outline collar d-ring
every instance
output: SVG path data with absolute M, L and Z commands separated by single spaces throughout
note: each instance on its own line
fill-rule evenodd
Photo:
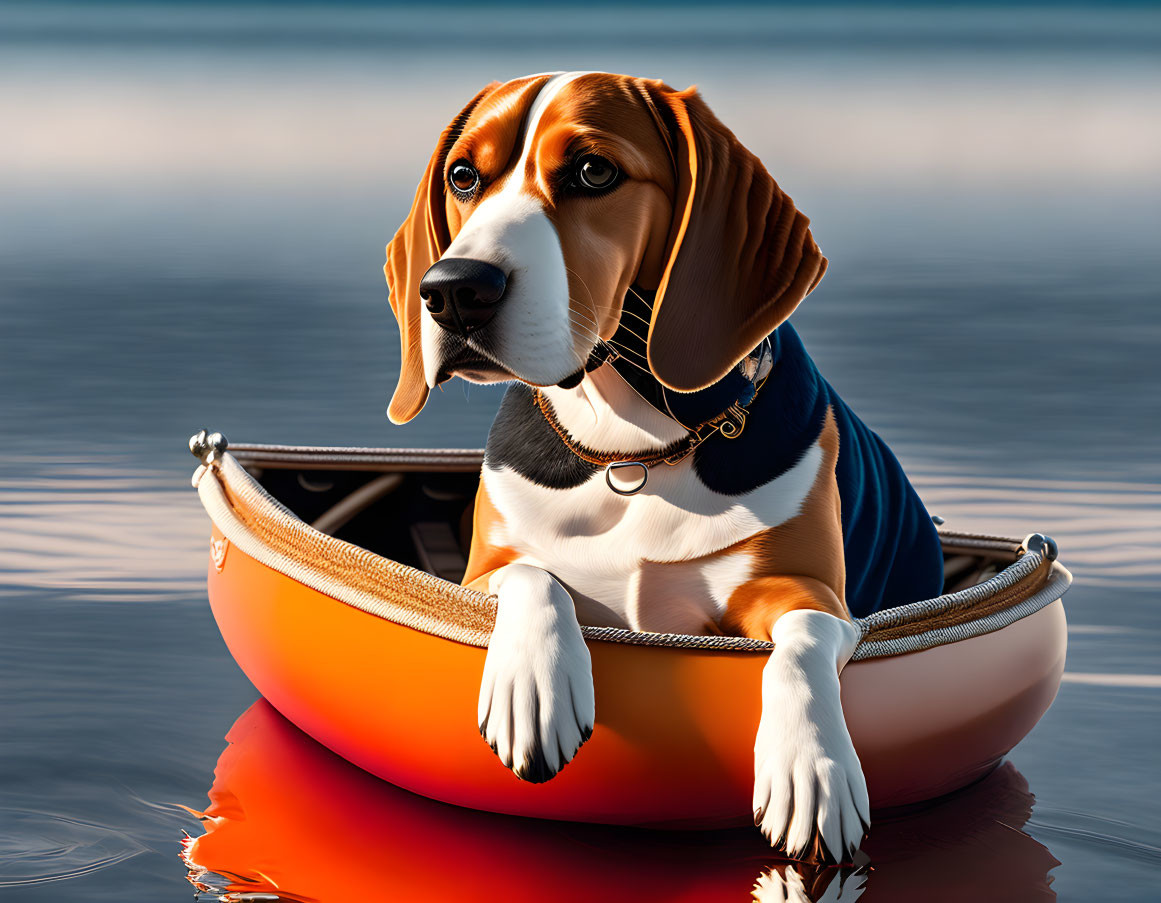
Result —
M 624 496 L 634 495 L 642 490 L 647 483 L 649 474 L 649 466 L 643 462 L 635 461 L 615 461 L 608 464 L 605 469 L 605 477 L 607 485 L 614 493 Z

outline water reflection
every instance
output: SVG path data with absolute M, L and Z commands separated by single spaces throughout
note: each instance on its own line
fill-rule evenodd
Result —
M 577 900 L 820 901 L 1022 901 L 1055 899 L 1049 874 L 1059 863 L 1044 846 L 1020 830 L 1031 815 L 1034 799 L 1023 776 L 1009 762 L 978 784 L 933 806 L 879 815 L 855 869 L 811 869 L 777 860 L 755 831 L 665 832 L 532 820 L 466 810 L 416 796 L 370 776 L 321 747 L 260 699 L 238 719 L 228 734 L 202 820 L 206 833 L 185 844 L 191 880 L 200 890 L 232 894 L 276 894 L 278 899 L 304 901 L 367 899 Z

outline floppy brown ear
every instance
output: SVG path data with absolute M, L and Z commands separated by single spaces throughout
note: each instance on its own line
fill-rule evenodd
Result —
M 393 423 L 404 424 L 414 418 L 422 408 L 428 395 L 421 349 L 421 298 L 419 292 L 419 283 L 426 271 L 440 257 L 451 241 L 446 216 L 443 172 L 447 155 L 474 109 L 498 84 L 493 82 L 479 92 L 441 134 L 440 139 L 417 189 L 410 213 L 386 248 L 387 261 L 384 266 L 391 306 L 399 325 L 401 349 L 400 372 L 398 383 L 388 408 L 388 416 Z
M 791 313 L 821 279 L 827 264 L 809 230 L 809 222 L 751 152 L 716 118 L 694 88 L 678 93 L 658 83 L 651 92 L 661 123 L 668 132 L 676 170 L 676 188 L 667 262 L 655 299 L 648 335 L 648 363 L 657 380 L 677 391 L 695 391 L 718 381 Z

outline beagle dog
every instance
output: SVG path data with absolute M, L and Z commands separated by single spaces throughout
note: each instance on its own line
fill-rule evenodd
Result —
M 594 725 L 594 691 L 581 623 L 669 633 L 727 633 L 775 641 L 763 674 L 763 709 L 755 742 L 754 820 L 771 842 L 794 857 L 849 858 L 870 822 L 866 784 L 840 708 L 839 674 L 859 641 L 852 617 L 940 593 L 943 560 L 935 528 L 893 455 L 822 379 L 786 318 L 821 279 L 826 265 L 803 214 L 693 89 L 677 92 L 659 81 L 602 73 L 544 73 L 486 86 L 441 133 L 406 220 L 388 246 L 385 272 L 401 335 L 401 373 L 388 413 L 397 424 L 416 417 L 432 388 L 456 375 L 477 383 L 511 382 L 488 438 L 465 584 L 496 594 L 499 603 L 479 696 L 479 730 L 505 765 L 526 781 L 547 781 L 575 756 Z

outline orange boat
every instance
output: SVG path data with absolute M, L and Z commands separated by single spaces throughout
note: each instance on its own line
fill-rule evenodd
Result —
M 544 784 L 522 783 L 500 763 L 476 730 L 476 700 L 495 609 L 495 598 L 458 586 L 470 538 L 471 511 L 483 453 L 463 450 L 386 450 L 227 445 L 221 435 L 200 433 L 190 443 L 202 463 L 192 480 L 213 523 L 208 585 L 214 616 L 235 659 L 264 698 L 304 732 L 366 771 L 424 796 L 475 809 L 574 821 L 673 827 L 720 826 L 750 822 L 754 737 L 760 713 L 761 670 L 773 645 L 748 638 L 641 633 L 611 628 L 583 628 L 592 659 L 598 717 L 592 737 L 559 776 Z M 1066 627 L 1061 598 L 1072 580 L 1050 540 L 1036 533 L 1023 540 L 943 532 L 947 592 L 935 599 L 882 610 L 857 623 L 864 637 L 842 676 L 843 707 L 874 807 L 903 805 L 949 793 L 986 775 L 1037 722 L 1054 699 L 1065 664 Z

